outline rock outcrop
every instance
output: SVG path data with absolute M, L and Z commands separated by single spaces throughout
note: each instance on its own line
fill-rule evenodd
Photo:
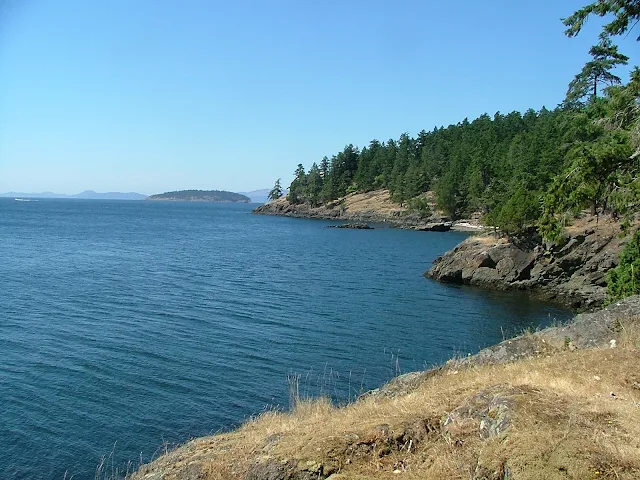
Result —
M 365 393 L 362 397 L 396 397 L 408 394 L 416 389 L 427 379 L 442 374 L 451 375 L 466 367 L 502 364 L 539 357 L 547 357 L 566 350 L 571 351 L 589 348 L 614 348 L 626 328 L 640 325 L 640 296 L 636 295 L 624 299 L 595 312 L 578 314 L 567 324 L 549 327 L 532 333 L 526 333 L 488 347 L 473 355 L 461 358 L 453 358 L 443 365 L 423 371 L 411 372 L 399 376 L 377 389 Z
M 392 202 L 388 191 L 377 191 L 361 194 L 351 194 L 341 199 L 316 207 L 312 207 L 307 204 L 291 204 L 285 197 L 269 202 L 254 209 L 253 213 L 264 215 L 272 215 L 315 219 L 342 220 L 357 223 L 375 222 L 380 223 L 388 223 L 395 226 L 424 224 L 426 222 L 418 216 L 407 211 L 407 209 Z
M 444 282 L 471 285 L 490 289 L 507 290 L 529 290 L 547 299 L 556 301 L 577 310 L 590 310 L 602 305 L 606 296 L 606 272 L 617 264 L 619 253 L 629 237 L 621 238 L 619 228 L 609 224 L 598 227 L 588 227 L 569 233 L 562 243 L 544 243 L 531 237 L 525 242 L 502 238 L 497 239 L 490 235 L 469 238 L 436 260 L 425 276 Z
M 316 207 L 312 207 L 307 204 L 291 204 L 285 197 L 269 202 L 254 209 L 253 213 L 263 215 L 284 216 L 298 218 L 334 220 L 341 220 L 354 223 L 383 223 L 393 227 L 403 228 L 422 231 L 445 232 L 451 230 L 475 232 L 481 231 L 483 227 L 478 224 L 478 217 L 468 220 L 460 220 L 453 222 L 440 211 L 426 217 L 393 202 L 387 189 L 364 193 L 353 193 L 332 202 Z M 432 209 L 435 213 L 435 203 Z
M 454 226 L 454 222 L 436 222 L 432 223 L 428 223 L 423 225 L 419 225 L 407 227 L 405 227 L 406 229 L 420 231 L 446 232 L 450 231 Z
M 345 223 L 347 224 L 334 225 L 330 225 L 326 227 L 329 228 L 350 229 L 372 230 L 374 228 L 365 223 Z

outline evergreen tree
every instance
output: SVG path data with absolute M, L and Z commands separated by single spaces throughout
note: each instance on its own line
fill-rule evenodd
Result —
M 270 192 L 269 191 L 268 198 L 270 200 L 275 200 L 282 197 L 283 193 L 282 194 L 281 180 L 279 177 L 276 181 L 274 186 Z
M 640 130 L 640 75 L 637 68 L 632 72 L 629 84 L 622 86 L 611 86 L 606 89 L 602 98 L 597 98 L 597 82 L 620 83 L 620 79 L 609 72 L 613 66 L 626 63 L 628 57 L 618 54 L 617 49 L 611 42 L 609 36 L 623 34 L 629 27 L 629 23 L 640 21 L 640 1 L 616 1 L 603 0 L 585 6 L 563 22 L 569 27 L 566 32 L 569 37 L 579 33 L 586 19 L 593 14 L 601 16 L 613 14 L 615 19 L 603 27 L 598 46 L 590 51 L 594 59 L 586 65 L 570 86 L 568 100 L 580 100 L 588 89 L 591 99 L 588 107 L 569 114 L 570 121 L 575 128 L 568 128 L 568 148 L 564 170 L 553 182 L 543 200 L 543 213 L 540 223 L 540 231 L 547 238 L 557 237 L 562 231 L 563 218 L 588 206 L 594 214 L 607 210 L 623 217 L 623 227 L 628 226 L 640 203 L 640 158 L 640 141 L 637 134 Z
M 323 180 L 327 180 L 329 173 L 329 169 L 330 165 L 329 160 L 325 155 L 322 159 L 319 167 L 321 176 L 322 176 Z
M 415 154 L 414 147 L 414 142 L 408 134 L 404 133 L 400 137 L 395 160 L 391 176 L 391 182 L 390 189 L 393 199 L 401 205 L 408 199 L 407 188 L 406 174 Z
M 535 226 L 540 215 L 540 192 L 531 191 L 522 187 L 502 205 L 495 217 L 495 225 L 508 234 L 517 234 L 524 231 L 531 226 Z
M 318 207 L 321 203 L 321 194 L 323 186 L 323 180 L 320 169 L 316 163 L 314 162 L 307 175 L 306 182 L 306 186 L 307 188 L 305 196 L 308 202 L 313 207 Z
M 306 186 L 306 177 L 305 170 L 302 164 L 298 164 L 297 168 L 295 172 L 295 177 L 290 186 L 289 191 L 287 198 L 288 201 L 294 204 L 302 203 L 304 202 Z
M 609 303 L 628 296 L 640 294 L 640 230 L 635 233 L 631 240 L 625 247 L 620 255 L 619 263 L 617 267 L 609 271 L 607 278 L 608 296 Z
M 569 85 L 565 101 L 565 104 L 570 107 L 574 107 L 582 102 L 587 98 L 592 102 L 596 100 L 598 96 L 598 85 L 617 85 L 621 83 L 621 79 L 611 72 L 617 65 L 626 65 L 628 62 L 628 57 L 618 52 L 618 48 L 611 41 L 607 36 L 601 35 L 600 42 L 589 50 L 592 60 L 586 63 L 580 72 Z
M 565 33 L 568 37 L 573 37 L 579 34 L 589 16 L 593 15 L 604 17 L 610 14 L 614 16 L 613 20 L 603 26 L 603 34 L 610 36 L 621 35 L 628 31 L 630 24 L 632 28 L 640 19 L 640 0 L 598 0 L 580 9 L 562 22 L 568 27 Z M 640 41 L 640 35 L 637 39 Z

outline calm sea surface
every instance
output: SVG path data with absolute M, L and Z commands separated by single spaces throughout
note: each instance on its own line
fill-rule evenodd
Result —
M 148 461 L 168 445 L 235 426 L 266 408 L 288 408 L 289 398 L 288 374 L 299 374 L 301 395 L 329 395 L 341 403 L 402 373 L 441 362 L 454 355 L 474 352 L 518 330 L 568 318 L 569 312 L 516 294 L 496 294 L 439 284 L 421 276 L 433 260 L 465 237 L 462 233 L 428 233 L 379 228 L 372 231 L 327 229 L 328 222 L 250 215 L 252 205 L 61 200 L 18 201 L 0 198 L 0 479 L 92 479 L 103 455 L 112 469 Z

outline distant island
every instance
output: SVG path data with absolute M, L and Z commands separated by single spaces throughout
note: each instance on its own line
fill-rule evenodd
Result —
M 0 193 L 0 197 L 13 198 L 40 198 L 75 199 L 108 200 L 142 200 L 146 198 L 146 195 L 134 192 L 108 192 L 102 193 L 91 190 L 87 190 L 76 194 L 60 194 L 52 192 L 27 193 L 23 192 L 12 192 Z
M 188 201 L 192 202 L 196 201 L 203 202 L 233 202 L 248 203 L 252 200 L 245 195 L 228 191 L 210 190 L 183 190 L 181 191 L 173 191 L 149 196 L 145 200 L 179 201 Z

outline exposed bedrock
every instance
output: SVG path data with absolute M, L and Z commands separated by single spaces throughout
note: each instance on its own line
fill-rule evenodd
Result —
M 507 290 L 530 290 L 548 299 L 557 301 L 572 308 L 580 310 L 590 310 L 603 305 L 606 295 L 606 272 L 617 264 L 619 252 L 629 237 L 620 238 L 616 228 L 588 228 L 568 234 L 562 242 L 556 243 L 542 242 L 533 235 L 522 241 L 494 237 L 490 235 L 471 237 L 437 259 L 425 276 L 444 282 L 471 285 L 490 289 Z

